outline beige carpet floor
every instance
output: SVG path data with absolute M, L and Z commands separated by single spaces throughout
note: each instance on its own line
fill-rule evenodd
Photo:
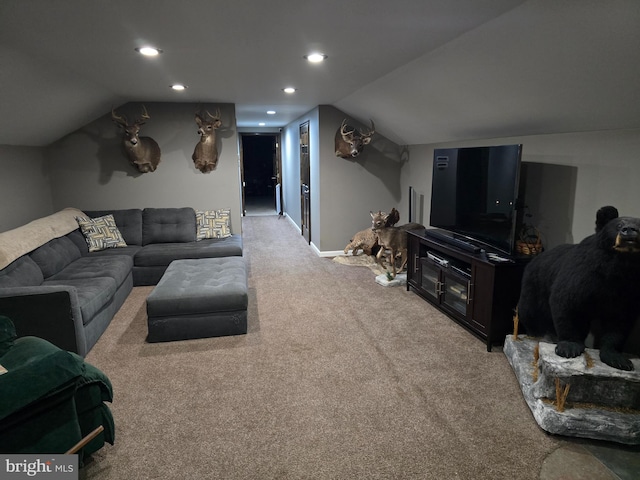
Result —
M 154 344 L 146 343 L 145 299 L 152 287 L 136 287 L 86 360 L 103 370 L 113 382 L 115 396 L 112 408 L 116 425 L 116 442 L 96 452 L 81 472 L 80 479 L 493 479 L 538 479 L 543 459 L 563 442 L 542 432 L 532 417 L 509 364 L 499 348 L 487 353 L 485 344 L 404 287 L 384 287 L 376 284 L 370 268 L 343 265 L 316 255 L 286 218 L 258 216 L 243 218 L 244 251 L 248 266 L 250 299 L 247 335 Z

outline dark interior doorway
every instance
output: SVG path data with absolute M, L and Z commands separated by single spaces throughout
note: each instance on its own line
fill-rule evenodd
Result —
M 242 134 L 243 207 L 245 215 L 273 215 L 281 213 L 280 199 L 279 138 L 279 134 Z

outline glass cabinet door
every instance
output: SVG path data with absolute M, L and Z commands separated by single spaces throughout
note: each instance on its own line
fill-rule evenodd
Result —
M 438 299 L 440 294 L 441 283 L 439 279 L 440 275 L 440 267 L 435 265 L 430 261 L 423 258 L 421 261 L 421 287 L 424 292 L 436 299 Z
M 450 307 L 462 315 L 466 316 L 467 314 L 469 287 L 469 280 L 457 275 L 452 275 L 448 272 L 444 272 L 444 286 L 443 290 L 442 303 Z

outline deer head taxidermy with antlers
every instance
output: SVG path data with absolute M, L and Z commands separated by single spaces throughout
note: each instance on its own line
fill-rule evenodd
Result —
M 140 137 L 139 134 L 141 127 L 150 117 L 144 105 L 142 115 L 132 124 L 129 124 L 124 115 L 118 115 L 112 108 L 112 120 L 122 128 L 123 132 L 123 144 L 125 152 L 131 164 L 137 168 L 142 173 L 154 172 L 160 162 L 161 156 L 161 151 L 157 143 L 151 137 Z
M 206 111 L 206 117 L 197 113 L 195 115 L 195 120 L 198 126 L 198 133 L 201 138 L 194 150 L 192 157 L 196 168 L 203 173 L 208 173 L 216 168 L 218 160 L 218 154 L 216 144 L 216 131 L 221 125 L 221 119 L 220 110 L 216 109 L 215 116 Z
M 375 132 L 375 127 L 373 121 L 371 121 L 371 129 L 366 132 L 359 130 L 347 124 L 347 119 L 344 119 L 340 128 L 336 131 L 335 140 L 335 150 L 336 156 L 347 159 L 354 158 L 360 155 L 365 145 L 369 144 L 372 136 Z

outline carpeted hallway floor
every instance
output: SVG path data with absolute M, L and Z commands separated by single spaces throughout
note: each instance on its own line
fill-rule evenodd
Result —
M 340 265 L 327 258 L 317 257 L 288 220 L 274 216 L 243 217 L 244 252 L 248 265 L 250 299 L 248 335 L 153 344 L 146 343 L 145 299 L 153 287 L 137 287 L 86 359 L 109 375 L 116 393 L 112 407 L 116 424 L 116 443 L 97 452 L 80 474 L 83 479 L 419 479 L 538 479 L 543 460 L 564 442 L 543 432 L 537 425 L 523 399 L 513 372 L 499 348 L 488 354 L 485 344 L 403 287 L 390 288 L 377 285 L 369 268 Z

